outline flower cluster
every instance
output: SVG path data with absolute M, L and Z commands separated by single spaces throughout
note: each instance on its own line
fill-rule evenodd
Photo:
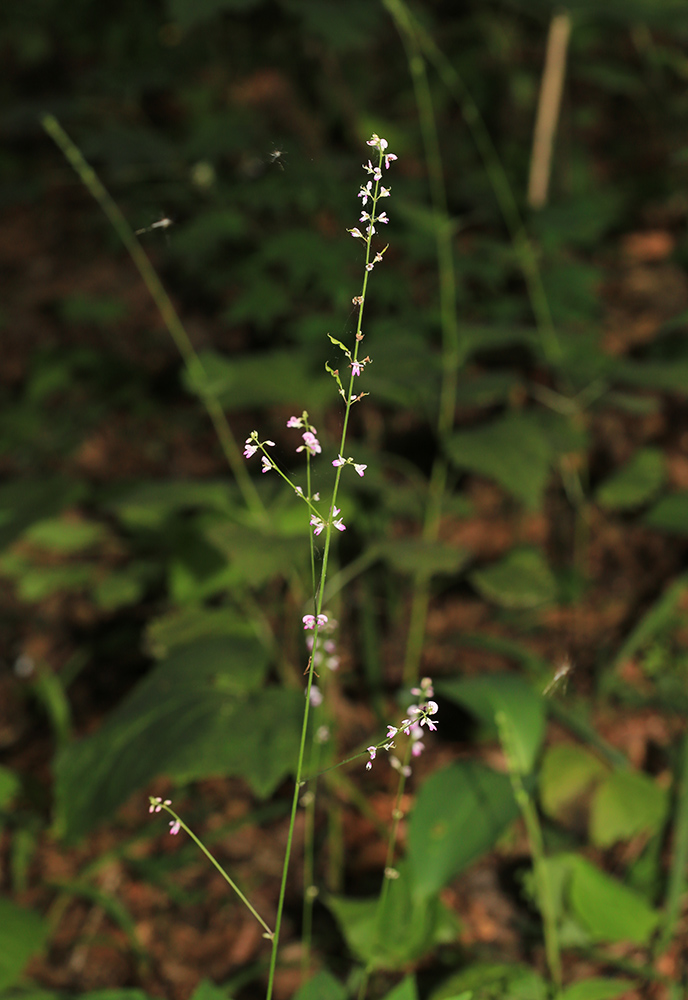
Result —
M 329 618 L 325 615 L 320 615 L 321 622 L 317 636 L 307 636 L 306 644 L 312 655 L 313 664 L 315 669 L 323 666 L 331 671 L 337 670 L 341 660 L 337 654 L 336 644 L 331 634 L 338 628 L 338 621 Z
M 389 169 L 390 163 L 398 158 L 395 154 L 385 152 L 388 146 L 387 141 L 374 134 L 366 144 L 377 149 L 381 155 L 379 165 L 373 165 L 369 159 L 367 164 L 363 164 L 363 168 L 369 176 L 369 180 L 361 186 L 358 195 L 361 199 L 362 211 L 358 222 L 366 224 L 363 232 L 357 227 L 348 230 L 354 238 L 361 239 L 369 244 L 371 238 L 375 233 L 377 224 L 388 224 L 390 220 L 385 211 L 377 212 L 378 201 L 382 198 L 390 197 L 391 193 L 390 189 L 381 184 L 382 176 L 381 164 L 384 163 L 385 169 Z M 372 271 L 375 265 L 382 261 L 386 248 L 376 253 L 373 259 L 368 261 L 365 266 L 368 272 Z M 371 211 L 365 210 L 370 200 Z
M 333 460 L 332 465 L 335 467 L 341 467 L 349 464 L 353 465 L 356 472 L 362 478 L 367 468 L 367 464 L 360 464 L 355 462 L 351 457 L 344 459 L 340 454 L 337 459 Z
M 167 799 L 163 800 L 159 797 L 149 797 L 149 813 L 158 813 L 164 808 L 171 806 L 171 800 Z M 170 831 L 169 831 L 171 835 L 176 835 L 179 833 L 181 826 L 181 821 L 176 817 L 169 821 Z
M 426 677 L 421 680 L 419 687 L 411 689 L 411 693 L 419 700 L 407 708 L 407 717 L 397 726 L 388 725 L 386 738 L 381 744 L 366 748 L 370 758 L 366 764 L 366 769 L 370 770 L 378 749 L 384 749 L 388 751 L 394 748 L 394 738 L 401 732 L 412 739 L 411 756 L 418 757 L 425 747 L 422 741 L 424 726 L 430 731 L 435 731 L 438 725 L 437 721 L 431 717 L 438 713 L 438 704 L 432 699 L 434 692 L 431 679 Z M 406 776 L 411 773 L 409 766 L 403 766 L 395 756 L 391 754 L 390 761 L 392 766 Z
M 253 431 L 250 436 L 246 439 L 243 453 L 245 458 L 249 459 L 259 450 L 263 451 L 267 447 L 275 447 L 275 442 L 270 440 L 260 442 L 257 431 Z M 264 453 L 261 459 L 263 473 L 268 472 L 275 467 L 268 455 Z

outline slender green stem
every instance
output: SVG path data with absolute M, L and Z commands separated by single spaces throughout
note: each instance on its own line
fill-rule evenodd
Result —
M 477 106 L 455 67 L 437 46 L 429 34 L 412 14 L 404 0 L 383 0 L 384 5 L 394 19 L 400 31 L 414 38 L 421 49 L 461 108 L 465 119 L 482 160 L 513 244 L 524 276 L 540 337 L 543 353 L 549 363 L 555 364 L 561 360 L 562 351 L 552 317 L 535 250 L 528 236 L 506 172 Z
M 523 817 L 528 837 L 533 864 L 534 880 L 538 903 L 542 918 L 547 963 L 552 980 L 559 989 L 562 983 L 562 970 L 555 904 L 549 870 L 545 853 L 541 826 L 536 808 L 522 781 L 521 765 L 514 747 L 509 720 L 504 712 L 497 712 L 495 717 L 506 759 L 515 799 Z
M 287 841 L 285 852 L 270 961 L 266 1000 L 272 1000 L 281 926 L 285 902 L 287 878 L 290 862 L 296 816 L 303 779 L 306 741 L 310 711 L 310 698 L 314 675 L 314 664 L 312 655 L 309 659 L 304 709 Z M 342 390 L 345 400 L 345 406 L 339 453 L 342 457 L 345 450 L 351 407 L 358 398 L 354 393 L 355 375 L 360 345 L 363 339 L 362 320 L 369 275 L 375 262 L 372 258 L 373 223 L 381 190 L 380 178 L 383 161 L 383 149 L 379 147 L 378 175 L 370 194 L 372 202 L 371 221 L 365 241 L 366 246 L 365 265 L 361 294 L 357 297 L 358 313 L 354 352 L 347 352 L 351 363 L 351 372 L 347 391 Z M 332 540 L 339 486 L 343 466 L 337 465 L 328 517 L 325 523 L 325 540 L 319 581 L 315 595 L 314 608 L 316 623 L 313 634 L 313 650 L 318 644 L 318 617 L 322 612 Z M 341 382 L 338 373 L 333 373 L 340 386 Z M 377 253 L 376 260 L 382 256 Z
M 434 461 L 428 488 L 423 530 L 424 541 L 437 541 L 448 474 L 447 462 L 444 456 L 444 443 L 454 424 L 459 369 L 466 360 L 467 344 L 460 334 L 456 301 L 456 275 L 453 248 L 453 231 L 449 215 L 437 127 L 425 63 L 414 26 L 396 0 L 384 0 L 393 16 L 405 48 L 416 99 L 428 173 L 431 201 L 433 207 L 439 278 L 440 315 L 442 334 L 442 377 L 437 422 L 437 434 L 440 444 L 440 452 Z M 410 618 L 403 671 L 403 682 L 411 686 L 418 678 L 424 640 L 430 593 L 430 576 L 420 571 L 414 578 Z
M 168 804 L 157 798 L 150 798 L 152 812 L 163 810 L 173 817 L 178 829 L 183 829 L 218 871 L 265 930 L 265 937 L 271 940 L 273 939 L 273 932 L 214 856 L 194 833 Z
M 259 523 L 267 523 L 267 513 L 254 484 L 246 469 L 241 453 L 220 403 L 210 388 L 201 362 L 154 268 L 125 217 L 79 149 L 52 115 L 45 115 L 41 120 L 44 129 L 60 149 L 84 185 L 100 206 L 124 245 L 138 270 L 194 382 L 200 384 L 199 394 L 214 428 L 225 456 L 241 492 L 247 508 Z

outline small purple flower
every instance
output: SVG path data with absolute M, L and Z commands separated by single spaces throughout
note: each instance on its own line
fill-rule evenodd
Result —
M 316 624 L 316 616 L 309 614 L 302 617 L 302 621 L 304 626 L 304 630 L 314 629 Z M 319 614 L 317 617 L 317 623 L 319 628 L 327 624 L 329 618 L 324 614 Z
M 348 230 L 354 238 L 359 238 L 365 240 L 366 238 L 361 232 L 358 228 L 353 228 Z
M 360 464 L 354 463 L 354 468 L 358 475 L 362 478 L 367 468 L 367 464 Z
M 332 465 L 335 467 L 339 467 L 343 466 L 347 464 L 345 459 L 340 455 L 339 455 L 337 459 L 332 461 Z
M 181 826 L 179 819 L 175 819 L 170 821 L 169 826 L 170 824 L 170 834 L 175 836 L 179 833 Z
M 301 428 L 303 425 L 303 420 L 301 417 L 293 416 L 289 418 L 286 426 L 289 428 Z
M 363 367 L 362 362 L 358 361 L 351 362 L 352 374 L 355 376 L 360 376 Z
M 389 169 L 390 163 L 392 161 L 396 161 L 398 157 L 394 154 L 390 153 L 391 154 L 385 154 L 384 158 L 385 162 L 386 169 Z
M 381 185 L 378 194 L 378 198 L 387 197 L 391 196 L 390 190 Z
M 150 803 L 149 809 L 149 813 L 159 813 L 164 806 L 171 806 L 171 800 L 163 800 L 159 797 L 150 797 L 149 801 Z
M 372 181 L 368 181 L 366 185 L 361 186 L 358 196 L 362 198 L 362 204 L 364 207 L 367 203 L 367 199 L 372 198 Z
M 382 223 L 387 224 L 389 223 L 389 219 L 387 216 L 386 212 L 384 212 L 377 216 L 376 217 L 376 221 Z
M 247 438 L 245 444 L 245 448 L 243 453 L 245 458 L 251 458 L 255 454 L 258 449 L 257 445 L 253 443 L 251 438 Z
M 333 515 L 334 513 L 333 526 L 341 532 L 347 529 L 344 524 L 342 519 L 338 517 L 340 510 L 339 508 L 334 508 Z
M 266 473 L 270 471 L 273 467 L 272 463 L 271 463 L 270 459 L 263 455 L 261 459 L 262 465 L 262 473 Z
M 370 757 L 369 761 L 366 764 L 366 769 L 369 770 L 372 768 L 372 763 L 375 759 L 377 751 L 376 747 L 371 746 L 367 748 L 367 752 L 369 753 Z
M 313 526 L 314 531 L 314 535 L 318 536 L 323 530 L 325 526 L 325 523 L 322 518 L 317 515 L 313 514 L 310 519 L 310 525 Z
M 298 448 L 297 452 L 304 450 L 304 446 L 308 450 L 311 455 L 315 455 L 321 452 L 322 450 L 321 446 L 315 435 L 312 431 L 307 431 L 302 435 L 305 445 Z

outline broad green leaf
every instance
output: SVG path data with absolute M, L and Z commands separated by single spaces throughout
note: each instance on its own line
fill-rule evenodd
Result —
M 0 990 L 4 990 L 16 982 L 32 955 L 41 950 L 47 937 L 48 929 L 47 924 L 41 915 L 34 911 L 17 905 L 11 901 L 0 896 Z
M 153 563 L 135 562 L 119 570 L 114 570 L 107 576 L 97 581 L 93 590 L 94 599 L 99 607 L 108 611 L 112 611 L 122 607 L 136 603 L 141 599 L 151 578 L 157 571 Z
M 647 944 L 659 921 L 659 914 L 650 907 L 644 898 L 616 879 L 602 872 L 581 856 L 574 855 L 569 858 L 570 870 L 570 880 L 568 888 L 568 900 L 575 918 L 589 934 L 594 941 L 607 942 L 625 941 L 640 945 Z
M 58 756 L 56 767 L 57 830 L 71 841 L 79 838 L 99 822 L 109 818 L 124 801 L 160 773 L 182 780 L 229 774 L 242 776 L 259 796 L 269 794 L 292 769 L 298 744 L 298 725 L 303 703 L 301 693 L 275 688 L 260 690 L 267 666 L 266 652 L 257 641 L 241 636 L 205 639 L 176 649 L 144 678 L 95 734 L 70 745 Z
M 230 1000 L 227 989 L 217 985 L 208 979 L 202 979 L 199 983 L 191 996 L 190 1000 Z
M 617 358 L 610 373 L 614 380 L 623 384 L 674 392 L 684 395 L 688 392 L 688 364 L 684 362 L 667 362 L 637 361 L 627 358 Z
M 557 587 L 555 579 L 541 552 L 531 548 L 519 548 L 511 551 L 503 559 L 483 569 L 475 570 L 470 574 L 470 580 L 484 597 L 503 607 L 525 609 L 540 607 L 556 600 L 557 594 Z
M 461 548 L 450 546 L 443 542 L 429 542 L 419 538 L 389 540 L 381 543 L 379 550 L 382 557 L 386 559 L 394 569 L 406 573 L 416 573 L 420 572 L 430 575 L 440 574 L 453 575 L 457 574 L 464 568 L 471 557 L 471 552 Z
M 384 1000 L 418 1000 L 418 991 L 415 976 L 407 976 L 395 987 L 387 994 L 385 995 Z
M 441 986 L 430 994 L 429 1000 L 457 1000 L 468 992 L 472 1000 L 546 1000 L 549 994 L 545 981 L 534 970 L 515 964 L 496 963 L 490 964 L 477 962 L 472 964 L 467 968 L 454 974 L 444 981 Z
M 363 900 L 349 899 L 342 897 L 329 897 L 325 903 L 332 911 L 346 939 L 348 946 L 360 961 L 374 969 L 400 969 L 418 960 L 438 945 L 455 940 L 458 929 L 455 918 L 436 896 L 417 898 L 412 894 L 411 879 L 406 865 L 399 866 L 399 877 L 390 882 L 385 911 L 378 925 L 379 897 Z
M 95 564 L 86 563 L 76 564 L 67 563 L 55 566 L 41 566 L 33 564 L 26 556 L 9 552 L 0 557 L 0 573 L 14 579 L 19 597 L 26 602 L 38 601 L 59 592 L 76 591 L 92 587 L 97 578 L 98 570 Z
M 157 528 L 167 520 L 172 513 L 196 508 L 216 510 L 224 514 L 233 513 L 232 488 L 228 482 L 221 480 L 200 481 L 182 480 L 160 482 L 140 483 L 121 492 L 119 496 L 109 502 L 108 507 L 123 523 L 132 528 Z
M 496 720 L 498 713 L 503 713 L 506 718 L 512 750 L 516 758 L 515 763 L 521 773 L 531 773 L 540 749 L 545 729 L 545 700 L 520 675 L 502 673 L 471 678 L 444 681 L 436 685 L 438 692 L 465 707 L 493 732 L 497 733 Z
M 492 478 L 527 507 L 534 510 L 540 508 L 549 475 L 552 456 L 551 446 L 536 420 L 532 419 L 527 414 L 511 413 L 484 426 L 454 433 L 447 442 L 447 452 L 453 464 L 459 468 Z
M 661 489 L 665 478 L 665 463 L 663 454 L 659 448 L 644 448 L 637 451 L 631 460 L 601 483 L 596 492 L 595 499 L 601 506 L 612 509 L 624 509 L 634 507 L 647 502 Z
M 86 550 L 104 539 L 108 533 L 104 525 L 95 522 L 79 521 L 69 521 L 59 518 L 49 518 L 35 523 L 29 527 L 23 536 L 22 540 L 39 547 L 55 552 L 68 554 Z
M 597 757 L 587 749 L 573 744 L 556 744 L 545 751 L 539 774 L 539 789 L 543 810 L 551 817 L 558 818 L 567 805 L 575 800 L 603 775 L 608 772 Z
M 293 1000 L 347 1000 L 348 993 L 342 984 L 332 974 L 325 970 L 321 970 L 301 986 L 294 995 Z
M 605 848 L 622 839 L 628 839 L 642 832 L 657 832 L 663 822 L 668 804 L 666 791 L 645 774 L 628 770 L 613 772 L 597 787 L 592 801 L 590 819 L 590 834 L 592 842 L 597 846 Z
M 0 809 L 3 809 L 10 804 L 12 800 L 17 794 L 20 788 L 20 783 L 18 775 L 12 770 L 4 766 L 0 765 Z
M 645 524 L 652 528 L 671 533 L 682 534 L 688 534 L 688 490 L 671 494 L 661 498 L 647 513 L 644 518 Z
M 53 516 L 66 507 L 83 498 L 86 491 L 84 485 L 61 478 L 54 477 L 37 480 L 15 480 L 0 486 L 0 552 L 33 523 Z
M 186 388 L 197 395 L 217 398 L 225 409 L 230 411 L 276 404 L 295 405 L 300 413 L 304 407 L 310 410 L 333 399 L 331 383 L 324 378 L 315 378 L 310 362 L 303 353 L 292 350 L 282 350 L 229 358 L 208 350 L 202 352 L 185 377 Z M 301 442 L 296 436 L 294 448 Z
M 509 778 L 475 761 L 460 761 L 432 774 L 424 783 L 419 793 L 409 822 L 408 853 L 412 868 L 414 897 L 430 898 L 473 861 L 493 846 L 506 827 L 519 815 Z
M 636 984 L 629 980 L 614 980 L 607 978 L 592 978 L 574 984 L 564 989 L 559 996 L 557 1000 L 611 1000 L 631 990 Z
M 150 620 L 146 628 L 145 646 L 148 652 L 157 659 L 167 656 L 172 649 L 178 646 L 182 646 L 202 638 L 234 635 L 255 636 L 255 629 L 245 616 L 230 608 L 212 608 L 193 605 L 172 610 L 161 616 Z

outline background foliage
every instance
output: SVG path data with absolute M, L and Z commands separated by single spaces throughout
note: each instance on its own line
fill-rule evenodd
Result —
M 4 282 L 0 387 L 0 626 L 3 652 L 0 787 L 3 870 L 0 903 L 0 990 L 27 998 L 42 989 L 135 998 L 144 990 L 198 1000 L 260 992 L 260 943 L 217 957 L 240 925 L 230 904 L 216 928 L 199 900 L 214 900 L 185 847 L 170 851 L 141 821 L 145 789 L 167 782 L 206 837 L 224 844 L 247 830 L 279 840 L 301 706 L 301 604 L 308 596 L 306 528 L 294 497 L 268 476 L 254 481 L 266 517 L 251 517 L 200 403 L 211 387 L 240 443 L 255 426 L 276 440 L 279 460 L 294 465 L 286 418 L 307 408 L 327 447 L 315 483 L 325 489 L 341 416 L 325 366 L 344 362 L 326 336 L 350 337 L 361 265 L 352 227 L 364 139 L 376 130 L 398 155 L 389 248 L 366 305 L 367 397 L 355 413 L 356 460 L 369 463 L 365 480 L 345 483 L 346 523 L 330 598 L 342 631 L 334 715 L 341 754 L 363 747 L 400 687 L 412 589 L 426 580 L 431 594 L 423 661 L 442 698 L 442 742 L 419 770 L 401 878 L 384 939 L 372 933 L 372 887 L 383 861 L 372 846 L 391 786 L 382 766 L 363 782 L 349 774 L 325 780 L 319 879 L 328 891 L 316 924 L 316 952 L 329 967 L 302 991 L 339 996 L 356 961 L 377 968 L 376 992 L 415 996 L 414 970 L 425 996 L 547 997 L 529 844 L 519 823 L 519 789 L 539 810 L 557 933 L 565 952 L 565 1000 L 683 995 L 680 935 L 688 848 L 685 720 L 688 497 L 686 156 L 686 5 L 670 0 L 568 4 L 573 24 L 548 205 L 531 211 L 524 198 L 551 5 L 544 0 L 417 4 L 416 15 L 448 61 L 428 70 L 447 194 L 446 218 L 431 207 L 420 116 L 393 5 L 360 0 L 149 0 L 113 5 L 5 0 L 0 28 L 3 61 L 0 254 Z M 137 230 L 167 215 L 175 225 L 140 235 L 181 313 L 202 367 L 184 368 L 116 237 L 38 124 L 44 111 L 60 118 Z M 445 234 L 454 254 L 460 360 L 452 429 L 437 433 L 437 406 L 447 362 L 436 243 Z M 148 883 L 173 901 L 175 921 L 192 908 L 209 950 L 188 946 L 178 979 L 150 923 L 157 904 L 135 894 Z M 438 456 L 450 463 L 438 538 L 423 536 L 429 478 Z M 487 929 L 470 891 L 472 872 L 489 869 L 499 918 Z M 253 857 L 241 873 L 271 903 L 275 877 L 270 862 Z M 503 211 L 510 197 L 531 242 Z M 507 763 L 498 748 L 508 726 Z M 283 996 L 296 987 L 285 970 Z

